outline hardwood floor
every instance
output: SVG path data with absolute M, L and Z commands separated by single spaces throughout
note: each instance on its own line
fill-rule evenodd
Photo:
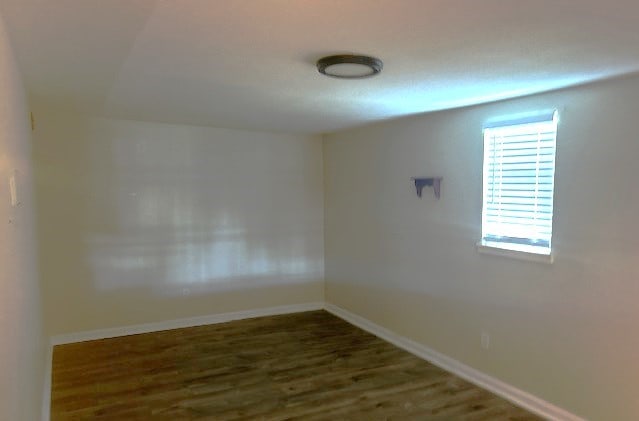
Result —
M 183 420 L 194 419 L 217 420 L 428 420 L 432 419 L 499 420 L 537 420 L 535 416 L 323 311 L 315 311 L 290 315 L 267 317 L 199 327 L 173 330 L 59 346 L 55 347 L 53 361 L 52 420 Z

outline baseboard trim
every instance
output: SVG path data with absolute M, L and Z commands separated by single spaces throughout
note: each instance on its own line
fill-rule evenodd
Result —
M 340 318 L 437 366 L 497 395 L 504 398 L 529 411 L 546 419 L 568 421 L 583 421 L 583 419 L 561 408 L 531 394 L 490 376 L 417 342 L 397 334 L 362 317 L 330 303 L 324 303 L 325 310 Z
M 53 345 L 47 343 L 47 350 L 45 363 L 44 378 L 43 387 L 42 408 L 42 412 L 41 417 L 42 421 L 50 421 L 51 396 L 52 376 L 52 365 Z
M 217 314 L 142 324 L 111 328 L 56 335 L 51 337 L 51 346 L 66 344 L 124 336 L 182 328 L 229 322 L 230 321 L 260 317 L 286 314 L 309 311 L 320 310 L 324 308 L 324 303 L 320 302 L 306 303 L 264 308 Z

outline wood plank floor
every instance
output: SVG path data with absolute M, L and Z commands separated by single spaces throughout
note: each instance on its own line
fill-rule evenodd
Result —
M 52 420 L 290 420 L 428 420 L 432 419 L 497 420 L 537 420 L 535 416 L 323 311 L 315 311 L 288 315 L 258 318 L 200 327 L 181 329 L 59 346 L 55 346 L 53 362 Z

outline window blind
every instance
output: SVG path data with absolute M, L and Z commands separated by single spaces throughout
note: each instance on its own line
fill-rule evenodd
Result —
M 484 181 L 482 223 L 482 239 L 486 242 L 492 242 L 533 246 L 549 250 L 552 235 L 553 199 L 556 146 L 557 113 L 553 112 L 544 116 L 537 116 L 527 121 L 521 119 L 513 123 L 492 124 L 484 129 Z

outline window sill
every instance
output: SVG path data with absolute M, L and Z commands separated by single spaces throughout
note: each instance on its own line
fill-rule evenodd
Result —
M 553 255 L 545 249 L 537 248 L 530 246 L 489 242 L 482 240 L 476 244 L 477 251 L 482 254 L 486 254 L 522 260 L 549 264 L 553 264 Z

